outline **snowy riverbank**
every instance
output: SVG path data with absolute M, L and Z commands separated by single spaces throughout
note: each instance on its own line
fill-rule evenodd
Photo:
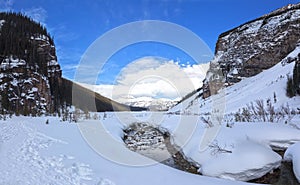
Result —
M 78 129 L 78 125 L 87 125 L 92 128 L 100 124 L 104 126 L 102 132 L 109 133 L 118 145 L 101 140 L 101 135 L 95 132 L 99 141 L 113 148 L 115 153 L 122 155 L 128 152 L 138 158 L 144 159 L 144 157 L 128 150 L 122 140 L 123 133 L 126 123 L 120 122 L 120 118 L 126 114 L 117 116 L 113 113 L 107 113 L 107 118 L 99 121 L 92 120 L 88 121 L 83 121 L 77 124 L 65 122 L 60 122 L 58 118 L 48 117 L 31 118 L 27 117 L 14 117 L 6 121 L 0 121 L 0 154 L 1 158 L 0 169 L 2 176 L 0 184 L 65 184 L 86 184 L 90 185 L 101 184 L 117 185 L 122 184 L 140 185 L 155 184 L 193 184 L 230 185 L 234 184 L 239 185 L 247 183 L 191 174 L 157 163 L 151 165 L 138 167 L 122 165 L 107 159 L 100 155 L 88 145 Z M 276 155 L 267 145 L 274 144 L 286 147 L 296 141 L 300 141 L 300 130 L 290 126 L 278 124 L 242 123 L 238 124 L 232 128 L 223 128 L 217 137 L 218 145 L 231 147 L 232 153 L 221 153 L 214 156 L 210 151 L 198 152 L 198 140 L 205 128 L 205 124 L 198 122 L 197 127 L 191 138 L 183 148 L 183 152 L 192 160 L 200 164 L 202 173 L 211 176 L 240 180 L 257 177 L 276 167 L 281 160 L 280 156 Z M 147 120 L 155 124 L 156 117 L 162 120 L 158 125 L 172 132 L 177 126 L 180 116 L 157 115 Z M 149 117 L 151 113 L 135 113 L 134 117 L 142 120 Z M 254 162 L 245 154 L 251 151 L 252 158 L 259 159 Z M 176 138 L 181 136 L 174 134 L 173 141 L 176 145 Z M 49 119 L 49 124 L 45 125 L 46 119 Z M 134 121 L 127 118 L 128 123 Z M 149 158 L 144 161 L 151 161 Z

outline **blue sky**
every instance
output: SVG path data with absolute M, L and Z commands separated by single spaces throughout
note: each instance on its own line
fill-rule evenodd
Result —
M 81 56 L 93 41 L 106 32 L 120 25 L 134 21 L 145 20 L 160 20 L 172 22 L 188 28 L 199 36 L 209 47 L 213 51 L 219 34 L 223 32 L 239 25 L 290 3 L 296 3 L 299 1 L 293 0 L 212 0 L 130 0 L 126 1 L 122 0 L 30 0 L 0 0 L 0 10 L 5 11 L 11 10 L 19 12 L 20 11 L 43 23 L 54 37 L 56 45 L 58 58 L 63 70 L 63 76 L 67 78 L 72 79 Z M 104 84 L 112 84 L 114 78 L 124 66 L 132 61 L 145 56 L 157 56 L 175 60 L 182 64 L 193 63 L 191 57 L 178 49 L 173 47 L 157 43 L 146 43 L 142 44 L 137 44 L 124 49 L 117 53 L 108 61 L 98 82 Z

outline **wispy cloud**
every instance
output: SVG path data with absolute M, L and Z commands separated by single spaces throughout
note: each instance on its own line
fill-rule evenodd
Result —
M 66 70 L 75 71 L 78 67 L 80 65 L 76 64 L 65 64 L 64 66 L 63 64 L 63 69 Z
M 40 7 L 36 7 L 38 8 L 34 8 L 22 10 L 23 13 L 24 11 L 24 14 L 30 17 L 35 21 L 45 25 L 46 23 L 47 16 L 47 12 L 44 8 Z
M 12 0 L 0 0 L 0 12 L 6 12 L 12 10 L 13 10 L 14 1 Z
M 0 12 L 3 12 L 13 10 L 13 8 L 14 0 L 1 0 L 0 3 Z
M 45 25 L 46 24 L 47 12 L 44 8 L 40 7 L 32 7 L 34 8 L 26 9 L 22 9 L 21 12 L 22 12 L 26 15 L 32 18 L 34 21 L 39 22 Z M 15 0 L 0 0 L 0 12 L 11 11 L 15 10 L 14 9 L 13 7 L 15 3 Z
M 56 47 L 57 54 L 59 58 L 59 60 L 70 61 L 76 61 L 76 63 L 79 63 L 80 59 L 82 55 L 82 52 L 76 48 L 65 47 L 58 45 Z

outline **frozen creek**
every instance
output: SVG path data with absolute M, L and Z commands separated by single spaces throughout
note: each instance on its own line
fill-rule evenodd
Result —
M 179 151 L 171 144 L 170 137 L 169 133 L 165 133 L 161 132 L 158 128 L 153 127 L 146 123 L 134 123 L 124 130 L 124 137 L 123 139 L 127 147 L 131 150 L 169 166 L 174 168 L 192 173 L 197 174 L 197 170 L 198 168 L 188 161 L 185 158 L 181 151 Z
M 178 150 L 173 146 L 171 142 L 171 138 L 168 132 L 163 132 L 157 128 L 147 123 L 133 123 L 127 127 L 124 131 L 124 136 L 123 140 L 127 147 L 131 150 L 145 156 L 153 159 L 161 163 L 180 170 L 195 174 L 199 174 L 197 166 L 187 160 L 182 152 Z M 270 173 L 269 173 L 258 179 L 252 180 L 250 182 L 263 184 L 286 185 L 299 185 L 293 173 L 292 166 L 291 162 L 282 162 L 281 166 L 277 169 Z M 284 151 L 278 151 L 279 154 L 283 156 Z

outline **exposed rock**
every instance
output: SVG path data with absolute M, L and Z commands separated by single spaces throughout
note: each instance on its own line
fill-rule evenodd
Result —
M 20 13 L 0 13 L 1 26 L 0 33 L 0 81 L 1 103 L 0 109 L 2 114 L 4 113 L 28 115 L 37 115 L 45 113 L 50 113 L 57 112 L 62 102 L 58 102 L 61 98 L 58 91 L 62 73 L 59 64 L 58 64 L 53 40 L 50 36 L 45 27 Z
M 178 150 L 172 145 L 171 140 L 171 136 L 167 133 L 162 133 L 159 129 L 152 126 L 147 123 L 134 123 L 124 130 L 124 139 L 123 137 L 124 142 L 129 149 L 136 152 L 153 159 L 166 165 L 173 167 L 177 169 L 196 174 L 200 174 L 197 172 L 198 168 L 190 162 L 186 160 L 186 159 L 182 152 Z
M 45 27 L 20 13 L 3 13 L 0 13 L 0 114 L 7 113 L 11 114 L 32 115 L 48 114 L 65 112 L 66 106 L 74 105 L 85 111 L 112 111 L 145 110 L 145 109 L 127 106 L 120 104 L 91 91 L 62 77 L 62 72 L 57 60 L 56 52 L 53 39 L 47 31 Z
M 289 5 L 252 21 L 246 23 L 238 27 L 221 34 L 218 39 L 215 52 L 215 59 L 211 62 L 211 66 L 204 81 L 204 98 L 216 93 L 221 88 L 240 81 L 244 77 L 254 76 L 262 71 L 271 67 L 278 63 L 294 50 L 299 42 L 300 38 L 300 4 Z M 210 79 L 213 75 L 215 69 L 219 70 L 220 76 L 222 83 L 214 83 L 214 79 Z

